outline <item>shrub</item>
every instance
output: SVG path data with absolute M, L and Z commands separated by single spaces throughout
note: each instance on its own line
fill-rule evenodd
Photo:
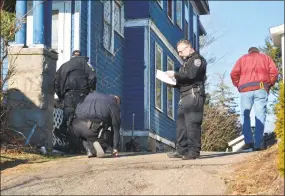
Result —
M 275 107 L 276 117 L 275 128 L 275 132 L 279 141 L 278 146 L 278 167 L 280 171 L 282 176 L 284 176 L 284 82 L 282 81 L 280 81 L 279 86 L 279 95 L 278 102 Z

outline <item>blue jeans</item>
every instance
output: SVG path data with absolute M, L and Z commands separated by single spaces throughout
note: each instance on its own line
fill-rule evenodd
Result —
M 246 144 L 250 143 L 254 143 L 254 148 L 261 148 L 263 140 L 264 126 L 265 128 L 266 113 L 268 97 L 268 95 L 267 91 L 263 89 L 258 90 L 246 92 L 241 92 L 241 114 L 242 132 L 244 136 L 244 140 Z M 250 112 L 253 105 L 254 105 L 255 117 L 255 126 L 254 141 L 253 138 L 253 134 L 251 130 L 250 116 Z

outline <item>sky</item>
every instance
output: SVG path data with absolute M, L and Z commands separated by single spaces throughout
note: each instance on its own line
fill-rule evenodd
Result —
M 215 56 L 218 60 L 213 64 L 209 65 L 208 70 L 208 75 L 210 86 L 210 91 L 214 90 L 214 85 L 217 84 L 218 78 L 216 73 L 225 73 L 225 81 L 229 86 L 234 94 L 237 98 L 236 100 L 239 105 L 239 94 L 236 88 L 232 84 L 230 77 L 230 73 L 235 63 L 242 55 L 246 54 L 248 49 L 253 46 L 259 47 L 260 46 L 264 46 L 266 36 L 270 36 L 269 29 L 271 27 L 277 26 L 284 23 L 284 1 L 209 1 L 210 11 L 210 15 L 202 16 L 200 18 L 208 34 L 212 34 L 219 39 L 218 39 L 206 48 L 202 49 L 200 52 L 206 56 Z M 269 132 L 273 131 L 274 125 L 274 115 L 272 114 L 267 116 L 265 128 L 265 132 Z M 269 98 L 268 107 L 275 97 L 271 96 Z M 252 125 L 254 122 L 254 110 L 251 113 Z

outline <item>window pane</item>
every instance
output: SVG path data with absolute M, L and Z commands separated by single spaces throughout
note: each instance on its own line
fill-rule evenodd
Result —
M 115 5 L 114 16 L 114 28 L 116 31 L 121 33 L 121 28 L 122 30 L 121 25 L 121 17 L 122 19 L 121 14 L 121 7 L 116 1 Z
M 182 29 L 182 1 L 176 1 L 176 14 L 177 18 L 176 16 L 176 22 L 181 29 Z
M 185 39 L 188 39 L 188 30 L 189 26 L 188 28 L 188 23 L 185 19 L 184 33 L 185 31 Z
M 104 23 L 104 30 L 103 39 L 104 47 L 109 50 L 111 49 L 111 38 L 112 34 L 111 29 L 111 25 L 110 25 L 105 22 Z
M 162 64 L 161 60 L 162 58 L 162 54 L 159 48 L 157 46 L 156 51 L 156 69 L 162 70 Z
M 172 0 L 168 0 L 167 3 L 168 15 L 172 20 L 173 15 L 172 17 Z
M 174 118 L 173 113 L 173 106 L 174 92 L 173 88 L 171 88 L 167 87 L 167 113 L 169 117 Z M 174 70 L 174 63 L 169 57 L 167 60 L 167 70 Z
M 107 0 L 109 1 L 104 1 L 104 20 L 109 23 L 111 23 L 111 1 Z
M 173 119 L 173 88 L 167 87 L 167 108 L 168 116 L 172 117 Z
M 160 80 L 156 79 L 156 99 L 155 97 L 156 103 L 156 107 L 160 109 L 162 108 L 161 105 L 161 98 L 162 94 L 161 96 L 161 90 L 162 82 Z

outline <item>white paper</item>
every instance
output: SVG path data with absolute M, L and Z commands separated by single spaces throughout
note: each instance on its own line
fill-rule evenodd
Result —
M 168 75 L 166 74 L 167 73 L 160 70 L 157 70 L 156 74 L 156 78 L 160 80 L 165 83 L 173 85 L 176 85 L 176 80 L 173 76 L 173 78 L 168 77 Z

